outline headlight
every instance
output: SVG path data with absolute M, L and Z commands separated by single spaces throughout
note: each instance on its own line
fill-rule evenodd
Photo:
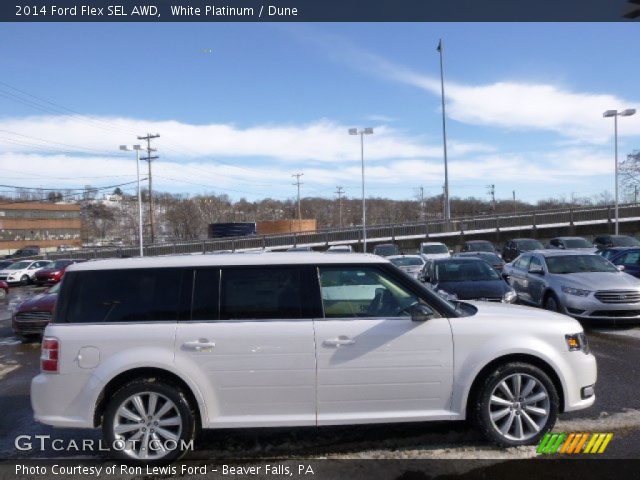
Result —
M 592 291 L 580 289 L 562 285 L 561 289 L 564 293 L 577 296 L 584 297 L 588 296 L 591 292 Z
M 444 290 L 441 289 L 437 291 L 438 294 L 445 299 L 451 301 L 458 300 L 458 298 L 455 294 L 447 292 Z
M 516 301 L 517 297 L 515 290 L 511 289 L 504 294 L 502 302 L 505 303 L 513 303 Z
M 575 351 L 582 350 L 586 355 L 590 351 L 588 343 L 584 332 L 574 334 L 569 334 L 565 335 L 565 340 L 569 351 Z

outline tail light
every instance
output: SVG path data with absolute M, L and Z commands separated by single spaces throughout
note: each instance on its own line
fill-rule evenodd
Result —
M 59 373 L 59 340 L 54 337 L 44 337 L 42 341 L 41 354 L 41 370 L 44 372 L 55 373 Z

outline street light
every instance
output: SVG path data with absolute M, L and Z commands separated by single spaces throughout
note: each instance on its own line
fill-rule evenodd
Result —
M 126 145 L 122 145 L 118 148 L 123 151 L 136 151 L 137 182 L 138 205 L 139 223 L 139 245 L 140 257 L 144 257 L 143 248 L 143 235 L 142 212 L 141 189 L 140 184 L 140 173 L 139 160 L 140 152 L 143 148 L 139 145 L 132 145 L 131 148 Z
M 365 181 L 364 158 L 364 135 L 371 135 L 374 133 L 373 128 L 366 128 L 358 130 L 357 128 L 350 128 L 348 131 L 349 135 L 360 135 L 361 139 L 361 160 L 362 182 L 362 214 L 363 248 L 363 252 L 366 253 L 366 212 L 365 189 Z
M 614 133 L 615 155 L 615 234 L 619 235 L 619 213 L 618 215 L 619 205 L 618 180 L 618 116 L 625 117 L 634 115 L 637 111 L 634 109 L 627 109 L 622 111 L 612 110 L 608 110 L 603 113 L 604 118 L 614 117 Z

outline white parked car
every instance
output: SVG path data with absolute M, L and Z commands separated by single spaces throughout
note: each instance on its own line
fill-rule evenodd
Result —
M 275 253 L 268 255 L 183 256 L 110 260 L 74 264 L 66 271 L 53 320 L 46 329 L 42 345 L 41 373 L 32 380 L 31 399 L 36 421 L 60 427 L 101 428 L 107 445 L 115 457 L 153 462 L 178 458 L 199 428 L 311 426 L 471 419 L 489 440 L 504 446 L 536 444 L 553 426 L 559 413 L 587 408 L 595 402 L 596 364 L 579 323 L 570 317 L 543 310 L 486 303 L 449 303 L 378 256 L 357 254 Z
M 16 284 L 27 285 L 34 282 L 36 272 L 41 269 L 49 266 L 54 262 L 47 260 L 20 260 L 4 268 L 4 270 L 0 271 L 0 280 L 4 280 L 9 284 Z
M 439 242 L 421 242 L 418 251 L 421 256 L 426 260 L 444 258 L 448 258 L 451 256 L 451 252 L 449 248 L 443 243 Z
M 327 252 L 334 253 L 352 253 L 353 249 L 351 245 L 331 245 L 327 250 Z
M 426 262 L 421 255 L 396 255 L 390 256 L 385 258 L 395 265 L 401 270 L 413 277 L 417 279 L 422 271 Z

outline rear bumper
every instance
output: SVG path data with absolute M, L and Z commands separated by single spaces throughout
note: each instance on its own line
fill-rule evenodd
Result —
M 31 381 L 31 403 L 34 413 L 34 419 L 41 423 L 58 427 L 79 428 L 94 428 L 93 419 L 95 404 L 94 391 L 101 391 L 102 385 L 95 377 L 89 374 L 83 375 L 81 379 L 76 372 L 72 375 L 40 373 Z

